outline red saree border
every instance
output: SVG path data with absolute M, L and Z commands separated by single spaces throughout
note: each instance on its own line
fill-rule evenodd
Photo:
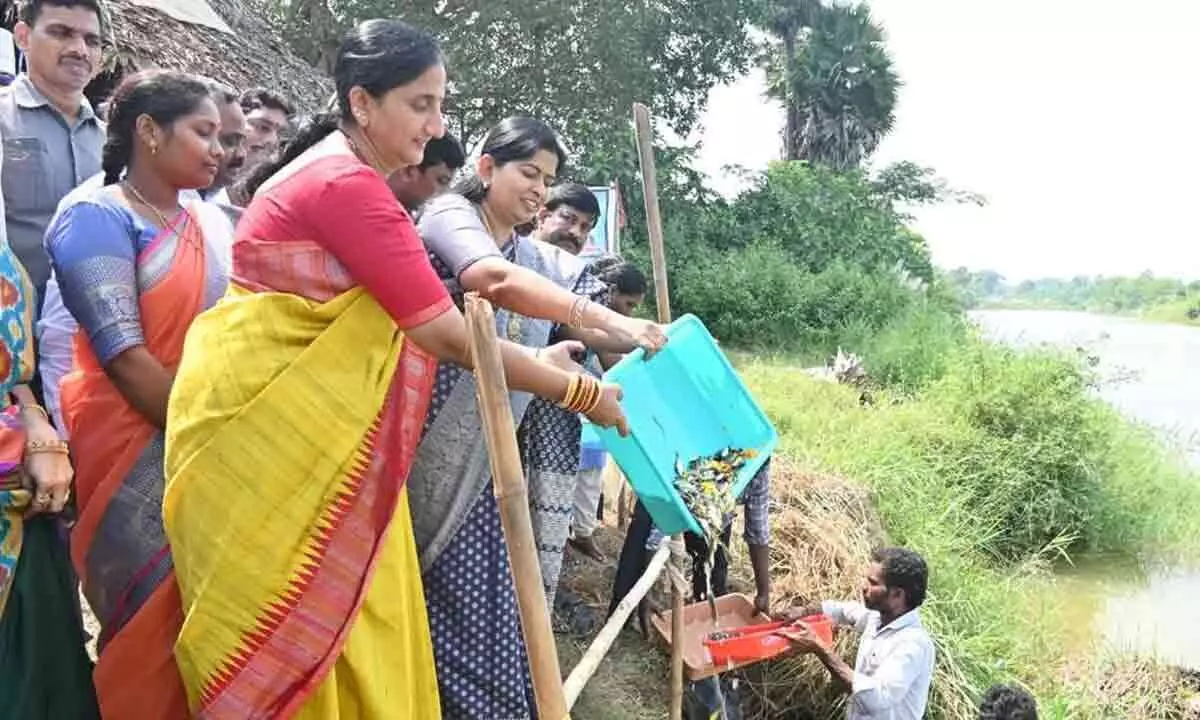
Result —
M 262 609 L 258 626 L 244 636 L 240 646 L 200 690 L 195 716 L 202 719 L 293 716 L 328 674 L 337 659 L 366 596 L 375 566 L 416 450 L 427 411 L 437 366 L 435 359 L 408 341 L 403 344 L 393 380 L 379 415 L 358 450 L 358 462 L 337 497 L 318 520 L 315 555 L 281 595 L 281 599 Z

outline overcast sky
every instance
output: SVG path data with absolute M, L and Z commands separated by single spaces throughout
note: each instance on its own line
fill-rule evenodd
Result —
M 1194 174 L 1200 163 L 1200 41 L 1200 3 L 1196 0 L 1143 0 L 1137 4 L 1089 0 L 875 0 L 870 5 L 888 35 L 888 46 L 905 85 L 901 90 L 895 128 L 877 155 L 878 162 L 906 159 L 934 167 L 954 185 L 986 195 L 986 208 L 950 206 L 919 210 L 917 229 L 927 237 L 939 266 L 996 269 L 1013 279 L 1047 275 L 1135 275 L 1146 269 L 1158 274 L 1200 278 L 1200 185 Z M 781 112 L 762 98 L 763 77 L 757 72 L 731 85 L 714 89 L 704 123 L 701 165 L 725 192 L 737 186 L 720 168 L 729 163 L 760 169 L 780 154 Z

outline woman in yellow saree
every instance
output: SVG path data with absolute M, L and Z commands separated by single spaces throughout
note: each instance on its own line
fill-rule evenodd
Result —
M 335 69 L 340 115 L 317 118 L 294 139 L 281 159 L 250 180 L 254 198 L 238 225 L 230 290 L 224 301 L 198 318 L 191 328 L 172 391 L 167 420 L 165 518 L 185 619 L 174 651 L 193 715 L 203 718 L 437 718 L 440 714 L 434 665 L 404 484 L 421 434 L 438 358 L 468 364 L 466 326 L 430 264 L 410 218 L 391 195 L 384 178 L 399 167 L 420 163 L 426 140 L 441 135 L 445 74 L 434 40 L 397 21 L 375 20 L 353 29 L 339 49 Z M 590 391 L 568 404 L 604 425 L 622 425 L 618 389 L 560 370 L 571 347 L 561 348 L 543 363 L 517 345 L 501 346 L 511 387 L 565 400 L 569 389 L 583 382 Z

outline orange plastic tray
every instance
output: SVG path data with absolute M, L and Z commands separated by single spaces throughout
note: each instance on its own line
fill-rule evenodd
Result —
M 713 664 L 719 667 L 727 666 L 730 662 L 746 664 L 767 660 L 787 652 L 791 642 L 776 632 L 791 624 L 787 622 L 774 622 L 765 624 L 756 624 L 711 634 L 702 641 L 707 650 Z M 820 638 L 827 643 L 832 644 L 832 621 L 823 615 L 814 615 L 803 618 L 799 621 L 807 626 Z
M 773 624 L 770 618 L 756 610 L 751 599 L 744 594 L 729 594 L 716 599 L 719 623 L 714 624 L 709 605 L 704 601 L 685 606 L 683 613 L 684 622 L 683 657 L 688 678 L 693 681 L 703 679 L 759 661 L 729 662 L 716 666 L 703 642 L 714 632 L 731 630 L 737 628 L 745 629 L 749 626 Z M 651 616 L 651 624 L 669 647 L 672 643 L 672 613 L 668 611 L 661 615 Z

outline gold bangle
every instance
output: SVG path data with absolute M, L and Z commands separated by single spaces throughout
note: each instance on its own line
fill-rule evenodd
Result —
M 577 413 L 582 412 L 583 408 L 587 405 L 590 400 L 592 393 L 592 379 L 587 377 L 581 377 L 580 392 L 573 406 L 573 410 Z
M 48 423 L 50 423 L 50 419 L 47 412 L 44 407 L 36 403 L 32 403 L 27 405 L 21 405 L 21 411 L 31 411 L 41 415 L 44 420 Z
M 559 406 L 569 410 L 573 404 L 573 400 L 577 394 L 580 380 L 580 376 L 574 373 L 570 379 L 566 390 L 562 399 L 559 404 Z
M 589 378 L 589 394 L 585 402 L 581 404 L 580 412 L 585 415 L 594 411 L 600 402 L 602 393 L 600 383 L 593 378 Z
M 585 296 L 578 296 L 570 309 L 568 319 L 568 326 L 575 328 L 582 328 L 587 305 L 591 301 Z
M 591 412 L 598 406 L 600 399 L 600 385 L 598 381 L 589 376 L 580 376 L 581 380 L 580 385 L 580 391 L 577 395 L 567 409 L 573 413 L 582 414 L 586 414 Z
M 67 441 L 60 440 L 46 441 L 42 441 L 34 440 L 27 443 L 25 448 L 26 454 L 50 453 L 55 454 L 69 454 L 69 445 Z

